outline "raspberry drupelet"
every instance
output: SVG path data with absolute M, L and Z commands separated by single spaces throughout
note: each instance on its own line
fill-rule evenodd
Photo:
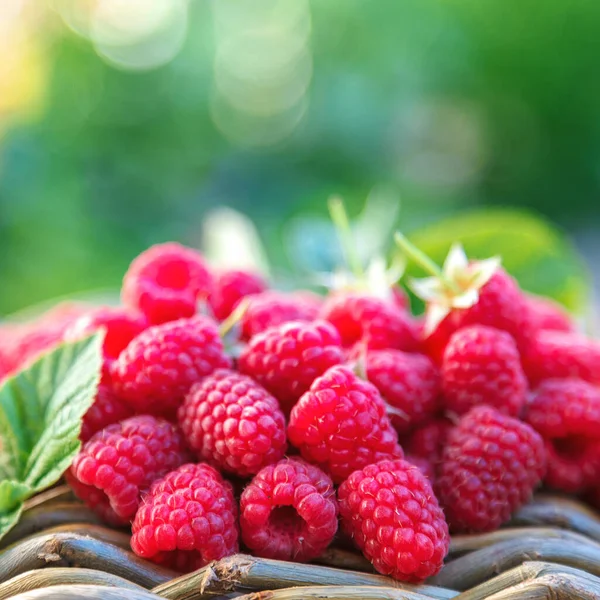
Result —
M 121 399 L 115 395 L 110 386 L 104 383 L 100 383 L 96 396 L 92 405 L 88 410 L 83 418 L 80 438 L 84 443 L 91 438 L 94 434 L 108 426 L 122 421 L 134 415 L 133 409 Z
M 342 528 L 354 541 L 378 572 L 403 581 L 418 582 L 437 573 L 441 568 L 449 547 L 450 538 L 445 518 L 426 476 L 414 465 L 404 460 L 385 460 L 353 472 L 339 487 L 338 494 Z
M 372 350 L 367 353 L 366 367 L 368 380 L 375 385 L 388 405 L 392 407 L 390 418 L 397 432 L 401 435 L 406 433 L 433 416 L 438 409 L 440 386 L 440 379 L 438 370 L 431 360 L 423 354 L 407 353 L 397 350 Z
M 181 572 L 189 572 L 200 568 L 210 562 L 235 554 L 238 550 L 237 508 L 231 485 L 223 479 L 216 470 L 206 464 L 185 464 L 154 482 L 139 508 L 132 525 L 131 548 L 137 555 Z
M 458 330 L 451 337 L 445 349 L 441 371 L 444 401 L 446 410 L 457 415 L 463 414 L 475 406 L 487 404 L 510 416 L 519 416 L 525 403 L 527 389 L 527 380 L 522 368 L 520 356 L 514 338 L 504 331 L 480 325 L 475 325 Z
M 549 298 L 528 294 L 526 294 L 525 301 L 530 320 L 535 331 L 544 330 L 549 330 L 571 332 L 575 332 L 575 323 L 564 307 Z
M 240 523 L 243 542 L 255 555 L 268 558 L 305 562 L 318 557 L 331 542 L 337 530 L 337 505 L 333 483 L 329 477 L 318 468 L 299 459 L 289 458 L 261 470 L 242 493 L 240 505 Z
M 340 483 L 352 472 L 374 462 L 388 458 L 403 458 L 403 452 L 397 441 L 397 435 L 386 413 L 386 406 L 377 389 L 370 383 L 361 379 L 345 366 L 334 366 L 314 381 L 309 391 L 302 396 L 291 412 L 288 428 L 288 440 L 299 450 L 304 459 L 318 466 L 331 476 L 335 483 Z
M 577 379 L 552 379 L 542 382 L 533 394 L 524 419 L 545 439 L 548 460 L 548 472 L 544 482 L 550 487 L 569 493 L 581 493 L 594 486 L 600 475 L 600 389 L 584 381 Z
M 316 319 L 320 305 L 320 301 L 306 294 L 296 293 L 286 293 L 275 291 L 267 291 L 260 294 L 256 294 L 249 297 L 248 305 L 240 321 L 242 338 L 247 341 L 257 334 L 262 332 L 271 327 L 294 321 L 302 321 L 307 322 Z
M 600 341 L 587 338 L 581 334 L 547 330 L 542 330 L 536 334 L 524 358 L 524 369 L 533 387 L 545 379 L 558 378 L 578 378 L 600 386 Z
M 359 343 L 364 344 L 371 349 L 395 349 L 407 351 L 414 351 L 418 349 L 418 327 L 407 312 L 400 309 L 395 305 L 377 297 L 355 292 L 339 292 L 333 294 L 325 300 L 319 315 L 323 319 L 333 324 L 339 332 L 344 346 L 349 348 Z
M 547 461 L 544 443 L 540 435 L 529 425 L 487 406 L 475 407 L 462 417 L 455 428 L 450 431 L 438 470 L 437 485 L 438 496 L 452 531 L 478 532 L 493 531 L 508 520 L 513 512 L 529 501 L 533 493 L 545 474 Z
M 274 395 L 280 403 L 283 410 L 288 413 L 296 402 L 310 387 L 314 380 L 329 368 L 344 361 L 344 355 L 339 334 L 331 324 L 325 321 L 301 322 L 295 321 L 281 325 L 272 327 L 253 337 L 240 356 L 238 364 L 240 371 L 252 377 Z
M 173 242 L 151 246 L 133 260 L 124 278 L 122 292 L 122 299 L 125 306 L 143 313 L 151 324 L 158 324 L 185 317 L 191 317 L 196 313 L 198 301 L 207 298 L 212 290 L 213 278 L 201 254 L 194 250 Z
M 188 319 L 182 319 L 150 327 L 133 339 L 114 364 L 111 371 L 113 386 L 116 393 L 130 404 L 137 412 L 162 415 L 169 415 L 175 411 L 192 385 L 219 368 L 231 368 L 231 360 L 225 355 L 222 341 L 217 327 L 213 320 L 205 316 L 199 315 Z
M 212 291 L 209 297 L 209 304 L 215 318 L 220 321 L 226 319 L 233 311 L 241 300 L 247 296 L 261 293 L 267 289 L 267 284 L 265 280 L 257 274 L 243 270 L 226 270 L 215 274 Z
M 67 481 L 77 496 L 82 500 L 104 520 L 112 525 L 127 525 L 134 516 L 139 504 L 141 496 L 155 480 L 184 463 L 188 458 L 181 435 L 173 425 L 165 420 L 144 415 L 130 418 L 117 424 L 111 425 L 93 435 L 83 446 L 66 475 Z
M 219 468 L 242 477 L 256 474 L 260 469 L 281 459 L 286 451 L 286 438 L 285 419 L 276 399 L 249 377 L 226 369 L 219 369 L 192 388 L 178 410 L 178 420 L 189 446 L 197 453 L 199 458 L 207 461 Z

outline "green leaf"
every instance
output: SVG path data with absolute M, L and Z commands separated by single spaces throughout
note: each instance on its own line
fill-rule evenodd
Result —
M 23 500 L 31 494 L 31 490 L 27 485 L 8 480 L 0 481 L 0 538 L 16 524 L 20 517 L 23 507 Z
M 101 370 L 103 334 L 99 333 L 79 341 L 61 345 L 43 356 L 30 366 L 13 377 L 6 380 L 0 390 L 0 479 L 5 479 L 26 486 L 32 494 L 54 484 L 70 464 L 80 447 L 79 437 L 82 417 L 91 405 L 95 396 Z
M 542 218 L 528 212 L 510 209 L 492 209 L 467 212 L 436 223 L 414 232 L 408 236 L 410 241 L 441 265 L 453 241 L 461 242 L 470 258 L 482 259 L 497 255 L 501 256 L 503 265 L 518 281 L 524 290 L 553 298 L 574 312 L 583 312 L 589 303 L 590 278 L 585 264 L 564 233 Z M 418 266 L 411 264 L 406 273 L 413 276 L 423 276 Z

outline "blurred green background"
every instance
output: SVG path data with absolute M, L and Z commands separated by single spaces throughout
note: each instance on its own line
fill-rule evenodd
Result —
M 7 0 L 0 7 L 0 315 L 57 295 L 117 286 L 132 256 L 154 242 L 174 239 L 196 246 L 202 245 L 202 225 L 206 212 L 224 204 L 248 215 L 255 223 L 274 268 L 291 273 L 330 267 L 336 258 L 326 220 L 326 199 L 331 193 L 341 193 L 354 216 L 370 193 L 386 200 L 374 204 L 380 223 L 410 231 L 467 208 L 506 206 L 532 209 L 566 229 L 595 266 L 600 254 L 600 89 L 597 70 L 600 53 L 600 3 L 592 1 L 370 0 Z M 544 276 L 541 267 L 530 274 L 531 281 Z M 400 212 L 395 212 L 394 198 L 400 198 Z

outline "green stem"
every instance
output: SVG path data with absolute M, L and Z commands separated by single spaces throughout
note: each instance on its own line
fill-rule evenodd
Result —
M 441 279 L 445 279 L 443 273 L 440 267 L 423 252 L 413 244 L 401 233 L 397 231 L 394 236 L 394 240 L 397 246 L 411 259 L 428 273 L 433 276 Z
M 328 200 L 328 206 L 331 219 L 335 226 L 346 261 L 352 272 L 358 278 L 362 278 L 364 274 L 362 265 L 356 253 L 349 220 L 343 202 L 340 197 L 334 196 Z

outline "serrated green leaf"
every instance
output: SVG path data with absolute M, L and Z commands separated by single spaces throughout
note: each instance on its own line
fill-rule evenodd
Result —
M 0 478 L 24 484 L 33 493 L 42 490 L 57 481 L 73 459 L 80 446 L 79 437 L 82 417 L 93 402 L 99 380 L 102 361 L 102 334 L 97 334 L 82 340 L 62 345 L 44 355 L 29 367 L 7 380 L 0 389 Z
M 411 241 L 441 266 L 453 242 L 458 241 L 462 243 L 469 257 L 481 259 L 496 255 L 501 256 L 503 265 L 519 282 L 524 289 L 530 292 L 554 298 L 573 312 L 583 311 L 589 302 L 589 275 L 584 262 L 566 236 L 547 221 L 529 212 L 510 209 L 491 209 L 462 213 L 414 232 L 408 236 Z M 410 275 L 423 276 L 418 266 L 411 264 L 407 271 Z
M 20 517 L 23 507 L 23 501 L 31 494 L 31 490 L 27 485 L 9 480 L 0 481 L 0 538 L 16 524 Z

